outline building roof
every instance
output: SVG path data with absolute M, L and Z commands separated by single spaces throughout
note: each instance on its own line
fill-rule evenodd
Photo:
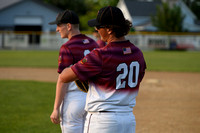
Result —
M 157 5 L 161 5 L 162 4 L 161 1 L 144 1 L 128 0 L 124 0 L 125 3 L 132 17 L 133 16 L 148 16 L 155 15 L 156 13 L 156 7 Z
M 23 0 L 0 0 L 0 10 L 1 10 L 15 4 L 20 2 L 21 1 Z
M 62 11 L 62 10 L 54 6 L 47 3 L 45 3 L 41 0 L 0 0 L 0 10 L 2 10 L 10 7 L 21 2 L 26 1 L 32 1 L 40 4 L 48 7 L 49 9 L 57 11 Z

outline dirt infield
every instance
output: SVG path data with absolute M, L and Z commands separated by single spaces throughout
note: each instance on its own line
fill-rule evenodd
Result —
M 136 117 L 137 123 L 136 129 L 136 133 L 199 133 L 200 131 L 200 73 L 190 73 L 168 72 L 150 72 L 148 70 L 141 85 L 139 94 L 137 98 L 137 104 L 134 109 L 134 113 Z M 56 82 L 57 77 L 58 75 L 55 69 L 49 69 L 27 68 L 0 68 L 0 79 L 30 80 Z

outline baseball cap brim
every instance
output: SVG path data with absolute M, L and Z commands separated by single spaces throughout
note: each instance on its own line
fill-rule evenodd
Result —
M 100 26 L 101 25 L 96 19 L 92 19 L 88 21 L 88 25 L 91 27 Z
M 55 21 L 50 22 L 47 24 L 52 25 L 57 24 L 59 23 L 55 20 Z

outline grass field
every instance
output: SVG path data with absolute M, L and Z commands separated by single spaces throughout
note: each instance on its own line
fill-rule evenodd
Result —
M 56 133 L 60 132 L 60 126 L 52 124 L 49 117 L 52 111 L 55 92 L 55 83 L 50 83 L 30 81 L 1 80 L 0 81 L 0 119 L 0 132 L 5 133 Z M 174 51 L 145 51 L 144 54 L 147 63 L 148 71 L 169 71 L 192 72 L 200 72 L 200 52 Z M 16 51 L 0 50 L 0 67 L 29 67 L 56 68 L 57 66 L 58 51 Z
M 49 119 L 53 106 L 54 99 L 55 83 L 48 83 L 28 81 L 14 81 L 12 80 L 8 81 L 4 80 L 0 80 L 0 95 L 1 93 L 0 100 L 0 132 L 3 133 L 56 133 L 60 132 L 60 127 L 55 125 L 51 123 L 50 118 Z
M 200 72 L 200 52 L 176 51 L 145 51 L 144 54 L 147 64 L 148 70 L 151 71 L 171 71 L 190 72 Z M 58 51 L 15 51 L 1 50 L 0 53 L 0 67 L 44 67 L 57 68 Z
M 200 53 L 199 51 L 193 52 L 195 51 L 151 51 L 149 52 L 144 52 L 145 59 L 147 63 L 148 70 L 152 71 L 168 71 L 185 72 L 200 72 Z
M 58 57 L 58 51 L 32 51 L 28 50 L 24 51 L 18 50 L 0 50 L 0 67 L 49 67 L 47 68 L 57 67 Z

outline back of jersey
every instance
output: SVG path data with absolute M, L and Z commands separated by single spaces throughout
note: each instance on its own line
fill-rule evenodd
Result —
M 76 63 L 80 60 L 91 51 L 96 48 L 98 48 L 98 44 L 92 39 L 83 34 L 80 34 L 73 36 L 70 40 L 61 46 L 59 53 L 59 60 L 58 69 L 58 73 L 61 73 L 66 67 L 70 67 L 72 65 Z M 70 91 L 79 90 L 77 86 L 74 82 L 70 82 L 68 85 L 68 92 Z
M 80 79 L 85 80 L 90 80 L 90 87 L 88 97 L 86 103 L 86 110 L 91 112 L 96 111 L 120 111 L 124 112 L 128 111 L 132 111 L 132 109 L 135 105 L 135 99 L 138 93 L 139 87 L 145 73 L 146 65 L 142 52 L 136 47 L 128 41 L 122 42 L 113 42 L 109 44 L 103 48 L 95 50 L 92 53 L 85 57 L 86 62 L 81 64 L 81 63 L 76 66 L 75 69 L 79 69 L 79 74 L 77 74 Z

